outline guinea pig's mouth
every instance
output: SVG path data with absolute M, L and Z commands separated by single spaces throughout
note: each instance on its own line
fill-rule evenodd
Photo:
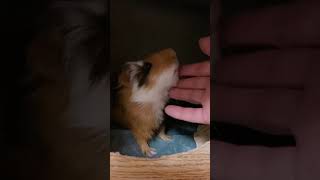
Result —
M 177 65 L 174 70 L 174 74 L 173 75 L 174 81 L 172 85 L 173 87 L 177 85 L 177 82 L 179 78 L 179 72 L 178 74 L 179 68 L 179 66 Z
M 178 68 L 179 67 L 175 68 L 174 73 L 175 74 L 179 73 L 178 72 Z
M 177 73 L 179 69 L 179 62 L 176 58 L 175 67 L 174 73 Z
M 174 74 L 174 78 L 175 76 L 177 79 L 179 71 L 179 66 L 176 66 L 174 69 L 173 76 Z

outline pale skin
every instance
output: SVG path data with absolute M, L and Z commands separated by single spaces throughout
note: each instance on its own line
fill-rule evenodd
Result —
M 215 168 L 214 176 L 218 179 L 227 180 L 237 180 L 241 179 L 252 180 L 318 180 L 320 176 L 320 118 L 320 48 L 315 44 L 320 44 L 319 34 L 320 30 L 320 2 L 300 1 L 296 3 L 289 3 L 242 14 L 228 20 L 224 22 L 224 36 L 225 46 L 244 45 L 263 45 L 271 48 L 245 54 L 240 54 L 226 57 L 216 62 L 217 83 L 213 85 L 215 92 L 215 116 L 218 120 L 241 125 L 272 134 L 284 134 L 293 135 L 296 141 L 296 146 L 271 148 L 262 146 L 240 146 L 214 140 L 211 151 L 214 158 L 212 163 Z M 195 119 L 199 123 L 205 120 L 204 115 L 193 117 L 188 109 L 170 107 L 166 112 L 183 120 Z M 197 109 L 192 111 L 201 111 Z
M 201 104 L 204 108 L 183 108 L 178 106 L 170 105 L 165 108 L 165 112 L 169 115 L 177 119 L 185 120 L 186 121 L 204 124 L 210 124 L 210 61 L 204 61 L 204 62 L 188 65 L 182 66 L 179 71 L 179 76 L 191 76 L 188 78 L 180 79 L 175 87 L 170 90 L 169 95 L 171 98 L 176 99 L 187 101 L 196 104 Z M 205 37 L 199 40 L 199 44 L 202 51 L 210 57 L 210 37 Z

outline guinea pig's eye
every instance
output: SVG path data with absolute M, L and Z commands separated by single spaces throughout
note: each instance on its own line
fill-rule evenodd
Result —
M 152 64 L 148 62 L 144 62 L 142 66 L 140 66 L 141 68 L 138 74 L 136 74 L 136 77 L 138 81 L 138 86 L 140 87 L 146 83 L 147 79 L 149 73 L 151 68 L 152 68 Z
M 145 72 L 149 72 L 152 66 L 152 64 L 148 62 L 145 62 L 143 66 L 143 71 Z

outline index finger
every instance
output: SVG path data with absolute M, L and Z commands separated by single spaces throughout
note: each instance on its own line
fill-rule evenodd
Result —
M 179 73 L 180 76 L 210 76 L 210 63 L 209 61 L 205 61 L 203 62 L 192 64 L 185 65 L 180 68 Z
M 202 38 L 199 40 L 199 44 L 200 48 L 202 51 L 204 53 L 209 56 L 210 56 L 210 36 L 209 36 Z

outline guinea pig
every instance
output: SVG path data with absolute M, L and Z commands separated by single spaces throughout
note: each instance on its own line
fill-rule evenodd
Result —
M 165 128 L 163 124 L 164 117 L 163 110 L 169 98 L 168 96 L 168 92 L 171 87 L 175 86 L 178 80 L 178 68 L 179 64 L 176 53 L 173 49 L 169 48 L 153 53 L 138 61 L 133 61 L 125 63 L 118 77 L 118 85 L 116 93 L 116 102 L 113 111 L 113 121 L 121 126 L 131 130 L 143 154 L 147 156 L 152 156 L 156 154 L 156 150 L 148 145 L 148 141 L 157 134 L 163 140 L 168 141 L 172 138 L 165 133 Z

